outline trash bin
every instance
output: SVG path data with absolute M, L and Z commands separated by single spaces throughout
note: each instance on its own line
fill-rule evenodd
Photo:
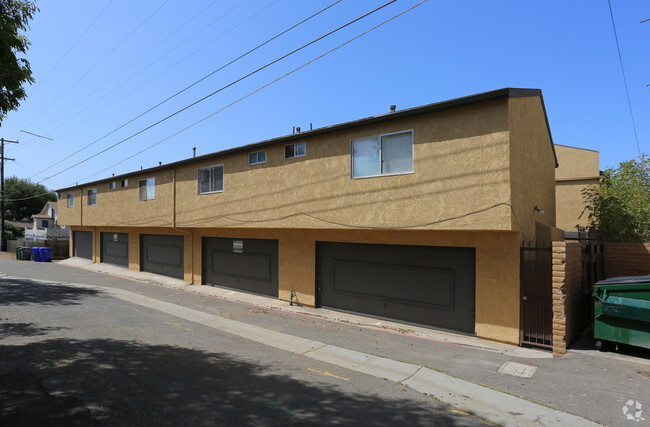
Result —
M 22 246 L 17 246 L 16 251 L 16 260 L 22 260 Z
M 53 248 L 49 247 L 41 247 L 40 249 L 40 253 L 41 261 L 44 262 L 50 262 L 52 254 Z
M 650 349 L 650 274 L 640 276 L 627 276 L 611 278 L 597 282 L 594 286 L 595 305 L 594 310 L 594 336 L 596 340 L 596 347 L 600 350 L 605 350 L 610 343 L 621 343 Z
M 41 262 L 40 249 L 42 248 L 38 247 L 33 247 L 32 250 L 33 260 L 36 262 Z
M 27 247 L 22 247 L 21 254 L 21 260 L 27 260 L 27 261 L 31 260 L 32 253 L 31 248 Z

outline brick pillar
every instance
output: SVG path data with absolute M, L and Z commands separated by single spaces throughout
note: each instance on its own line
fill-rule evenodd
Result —
M 553 356 L 559 356 L 564 355 L 567 349 L 566 336 L 566 315 L 565 308 L 566 294 L 565 290 L 566 278 L 566 242 L 562 241 L 552 242 L 552 290 L 553 312 Z

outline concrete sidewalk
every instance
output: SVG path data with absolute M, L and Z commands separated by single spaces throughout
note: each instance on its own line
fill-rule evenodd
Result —
M 74 267 L 90 272 L 106 274 L 140 282 L 112 281 L 120 286 L 101 286 L 102 291 L 129 302 L 142 305 L 278 348 L 400 383 L 449 403 L 464 411 L 470 411 L 496 423 L 508 425 L 553 425 L 557 424 L 588 425 L 588 419 L 608 425 L 622 425 L 628 422 L 622 409 L 630 400 L 649 406 L 650 360 L 609 353 L 601 354 L 586 348 L 555 359 L 547 352 L 499 344 L 464 335 L 390 322 L 323 309 L 303 308 L 270 298 L 214 287 L 187 285 L 179 280 L 80 259 L 69 260 L 39 267 L 45 270 L 56 265 Z M 70 282 L 77 282 L 79 274 L 69 272 Z M 79 286 L 87 287 L 93 280 L 84 280 Z M 146 286 L 141 282 L 149 282 L 159 286 Z

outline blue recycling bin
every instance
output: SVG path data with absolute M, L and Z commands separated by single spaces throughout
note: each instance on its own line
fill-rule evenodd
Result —
M 49 247 L 42 247 L 41 246 L 40 251 L 41 262 L 50 262 L 52 254 L 53 248 Z
M 34 261 L 37 262 L 41 262 L 41 258 L 40 247 L 33 247 L 32 249 L 32 253 Z

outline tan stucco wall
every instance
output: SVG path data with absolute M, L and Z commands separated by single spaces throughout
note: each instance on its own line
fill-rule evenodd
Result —
M 591 178 L 599 176 L 599 152 L 592 150 L 555 144 L 555 147 L 559 165 L 556 171 L 556 179 L 568 179 Z
M 508 100 L 501 100 L 371 125 L 306 138 L 307 156 L 284 160 L 284 144 L 267 147 L 267 163 L 248 166 L 248 152 L 240 152 L 218 158 L 176 167 L 176 227 L 254 227 L 291 228 L 406 227 L 441 229 L 509 230 L 512 224 L 510 208 L 496 204 L 509 201 L 508 128 Z M 172 225 L 172 170 L 156 171 L 156 201 L 138 202 L 137 180 L 148 176 L 129 177 L 129 189 L 108 190 L 108 182 L 97 185 L 98 201 L 96 206 L 83 206 L 83 225 L 156 226 Z M 350 139 L 413 129 L 414 137 L 414 174 L 352 179 L 350 169 Z M 224 189 L 223 193 L 197 194 L 197 168 L 224 163 Z M 72 225 L 82 225 L 74 213 L 79 207 L 61 210 L 61 222 Z
M 476 248 L 476 336 L 518 345 L 519 333 L 519 236 L 517 232 L 458 231 L 421 231 L 407 230 L 401 231 L 349 230 L 281 229 L 222 228 L 202 230 L 196 229 L 189 235 L 185 232 L 185 247 L 184 256 L 185 274 L 184 278 L 187 283 L 202 284 L 202 237 L 277 239 L 279 250 L 279 299 L 289 301 L 291 289 L 296 291 L 298 303 L 309 306 L 315 306 L 316 260 L 316 241 L 329 241 L 386 244 L 401 244 Z M 129 232 L 129 269 L 136 271 L 140 270 L 139 248 L 140 234 L 177 234 L 181 232 L 164 228 L 87 228 L 83 229 L 94 231 L 95 243 L 94 261 L 100 263 L 100 233 L 105 232 Z M 82 229 L 74 226 L 72 230 Z
M 66 208 L 65 199 L 67 192 L 62 193 L 61 206 L 59 216 L 61 224 L 80 226 L 173 226 L 173 186 L 171 170 L 164 170 L 151 174 L 130 175 L 128 187 L 122 189 L 118 180 L 116 189 L 109 189 L 109 182 L 87 185 L 75 190 L 75 208 Z M 139 200 L 138 181 L 144 179 L 155 176 L 155 200 Z M 93 188 L 97 188 L 97 204 L 88 206 L 87 201 L 87 191 Z
M 512 206 L 515 213 L 513 217 L 513 229 L 520 229 L 522 233 L 522 241 L 537 242 L 536 230 L 555 227 L 556 223 L 555 194 L 554 190 L 555 174 L 555 159 L 548 129 L 546 125 L 544 112 L 541 99 L 536 96 L 526 98 L 514 98 L 509 100 L 510 120 L 509 124 L 511 144 L 510 159 L 511 199 Z M 535 205 L 544 210 L 543 216 L 535 210 Z M 551 236 L 549 232 L 539 238 L 545 240 Z M 540 227 L 537 223 L 545 227 Z
M 556 150 L 558 157 L 559 166 L 556 171 L 556 203 L 557 227 L 567 231 L 576 231 L 577 227 L 587 227 L 588 223 L 586 214 L 580 217 L 586 205 L 582 192 L 585 188 L 599 184 L 599 153 L 596 151 L 560 145 L 556 145 Z

